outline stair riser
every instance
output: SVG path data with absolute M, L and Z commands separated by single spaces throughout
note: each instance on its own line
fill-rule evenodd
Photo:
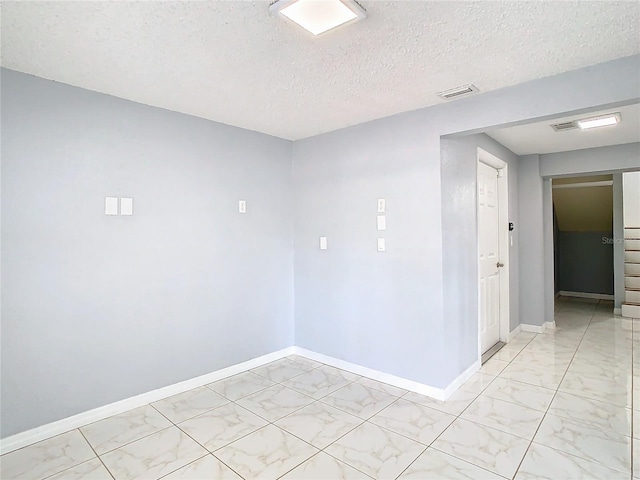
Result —
M 640 263 L 640 251 L 625 251 L 625 262 Z
M 640 289 L 640 277 L 627 277 L 629 276 L 625 277 L 625 288 L 629 288 Z
M 621 312 L 623 317 L 635 318 L 639 318 L 640 320 L 640 305 L 631 305 L 623 304 L 622 307 L 622 312 Z
M 640 238 L 640 228 L 634 228 L 625 228 L 624 231 L 624 237 L 627 238 Z
M 637 303 L 640 304 L 640 291 L 636 291 L 628 290 L 625 293 L 625 302 L 633 303 Z
M 624 244 L 625 251 L 626 250 L 640 250 L 640 239 L 625 239 Z
M 626 263 L 625 266 L 625 274 L 630 275 L 640 275 L 640 264 L 634 264 Z

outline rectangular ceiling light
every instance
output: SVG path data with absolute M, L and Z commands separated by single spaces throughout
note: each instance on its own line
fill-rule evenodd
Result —
M 577 125 L 582 129 L 587 129 L 608 126 L 617 125 L 620 121 L 620 113 L 614 113 L 578 120 L 576 121 Z
M 272 12 L 281 14 L 298 25 L 302 27 L 314 35 L 319 35 L 342 25 L 345 25 L 366 17 L 366 13 L 362 7 L 353 0 L 277 0 L 269 6 Z

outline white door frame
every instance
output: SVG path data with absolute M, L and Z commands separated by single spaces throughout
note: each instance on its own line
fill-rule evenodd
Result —
M 509 291 L 509 280 L 510 264 L 509 260 L 510 246 L 508 225 L 509 221 L 508 188 L 508 166 L 506 162 L 481 148 L 477 148 L 477 162 L 481 162 L 498 170 L 499 227 L 499 257 L 504 266 L 500 272 L 500 316 L 499 323 L 500 341 L 507 342 L 509 338 L 510 328 Z M 481 317 L 480 306 L 480 292 L 479 277 L 480 273 L 479 254 L 479 229 L 478 206 L 476 202 L 476 254 L 478 265 L 478 356 L 479 360 L 483 355 L 480 338 L 480 321 Z

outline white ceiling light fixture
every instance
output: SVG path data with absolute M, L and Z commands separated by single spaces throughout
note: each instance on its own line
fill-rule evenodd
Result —
M 612 114 L 600 115 L 600 116 L 577 120 L 576 122 L 579 127 L 584 130 L 594 128 L 608 126 L 613 126 L 619 124 L 621 120 L 620 113 L 614 113 Z
M 277 0 L 269 6 L 271 13 L 279 13 L 290 20 L 316 36 L 334 29 L 357 21 L 366 18 L 366 11 L 354 0 Z

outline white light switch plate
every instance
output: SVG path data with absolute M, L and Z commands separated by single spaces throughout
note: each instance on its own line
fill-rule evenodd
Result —
M 385 238 L 378 238 L 377 241 L 377 249 L 379 252 L 383 252 L 387 249 L 386 248 Z
M 238 202 L 239 208 L 239 213 L 246 213 L 246 201 L 244 200 L 239 200 L 239 204 Z
M 377 212 L 380 213 L 385 213 L 386 209 L 386 199 L 382 198 L 379 198 L 377 201 Z
M 133 198 L 126 197 L 122 197 L 121 199 L 120 197 L 120 215 L 124 215 L 129 216 L 133 215 Z
M 327 237 L 320 237 L 320 250 L 327 250 Z
M 378 215 L 377 218 L 377 230 L 381 231 L 386 230 L 386 216 L 384 215 Z
M 118 215 L 118 198 L 116 197 L 105 197 L 105 215 Z

